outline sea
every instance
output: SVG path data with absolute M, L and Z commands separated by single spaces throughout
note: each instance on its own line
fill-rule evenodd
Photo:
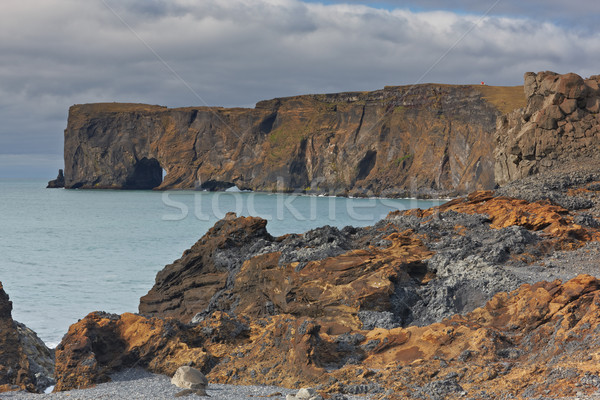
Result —
M 227 192 L 83 190 L 45 189 L 46 182 L 37 180 L 0 180 L 0 279 L 13 304 L 13 318 L 34 330 L 49 347 L 55 347 L 71 325 L 95 310 L 113 313 L 137 312 L 139 300 L 152 287 L 157 272 L 177 259 L 228 212 L 262 217 L 268 220 L 267 229 L 274 236 L 290 233 L 300 233 L 325 225 L 339 227 L 372 225 L 393 210 L 429 207 L 442 204 L 443 200 L 326 197 L 231 191 Z

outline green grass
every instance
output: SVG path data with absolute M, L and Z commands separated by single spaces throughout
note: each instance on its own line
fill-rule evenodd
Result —
M 396 159 L 395 162 L 398 167 L 404 161 L 409 159 L 413 157 L 413 154 L 407 154 L 403 156 Z

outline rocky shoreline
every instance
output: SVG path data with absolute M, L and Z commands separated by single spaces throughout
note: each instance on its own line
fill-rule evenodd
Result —
M 432 209 L 395 212 L 371 227 L 337 229 L 326 226 L 300 235 L 273 237 L 267 233 L 264 219 L 227 215 L 179 259 L 158 274 L 154 288 L 140 300 L 140 313 L 119 315 L 93 313 L 72 326 L 56 351 L 56 389 L 62 391 L 93 386 L 109 380 L 112 374 L 134 367 L 171 376 L 180 365 L 191 364 L 206 373 L 211 383 L 240 385 L 315 386 L 321 394 L 368 395 L 377 398 L 502 398 L 507 395 L 552 398 L 594 392 L 600 388 L 600 370 L 596 366 L 594 333 L 600 322 L 594 299 L 600 295 L 598 256 L 600 183 L 597 165 L 591 161 L 585 167 L 542 174 L 531 180 L 516 182 L 494 192 L 476 192 Z M 562 199 L 565 209 L 547 199 Z M 521 199 L 505 196 L 512 192 L 520 194 Z
M 600 162 L 594 154 L 598 144 L 597 80 L 545 73 L 526 76 L 527 107 L 498 122 L 497 149 L 502 158 L 496 173 L 511 180 L 499 189 L 476 191 L 434 208 L 393 212 L 371 227 L 338 229 L 327 226 L 304 233 L 274 237 L 267 232 L 265 219 L 228 214 L 179 258 L 157 274 L 154 286 L 140 299 L 139 312 L 119 315 L 94 312 L 72 325 L 55 352 L 55 393 L 103 386 L 118 374 L 136 368 L 170 377 L 184 364 L 204 372 L 211 385 L 313 387 L 324 398 L 340 399 L 344 396 L 365 395 L 375 399 L 499 399 L 520 398 L 553 399 L 592 396 L 600 390 Z M 39 372 L 41 354 L 25 351 L 23 334 L 11 318 L 9 298 L 0 292 L 0 344 L 15 351 L 2 353 L 0 367 L 6 378 L 1 389 L 38 390 L 47 372 Z M 569 139 L 578 143 L 567 155 Z

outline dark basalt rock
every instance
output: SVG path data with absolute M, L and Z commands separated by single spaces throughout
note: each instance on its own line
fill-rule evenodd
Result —
M 204 182 L 197 188 L 201 190 L 212 191 L 223 191 L 230 188 L 235 186 L 236 185 L 230 182 L 225 182 L 213 180 L 209 180 Z
M 47 188 L 64 188 L 65 186 L 65 178 L 62 169 L 59 169 L 58 175 L 56 179 L 48 182 Z

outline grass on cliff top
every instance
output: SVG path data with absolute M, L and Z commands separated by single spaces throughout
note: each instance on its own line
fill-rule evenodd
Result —
M 116 103 L 100 103 L 78 104 L 73 106 L 74 109 L 78 109 L 80 111 L 91 113 L 104 113 L 121 112 L 158 111 L 167 109 L 167 107 L 157 105 L 153 105 L 133 103 Z
M 504 114 L 506 114 L 516 109 L 526 106 L 526 99 L 523 86 L 497 86 L 475 85 L 471 85 L 476 89 L 482 93 L 484 99 L 494 105 L 498 110 Z

